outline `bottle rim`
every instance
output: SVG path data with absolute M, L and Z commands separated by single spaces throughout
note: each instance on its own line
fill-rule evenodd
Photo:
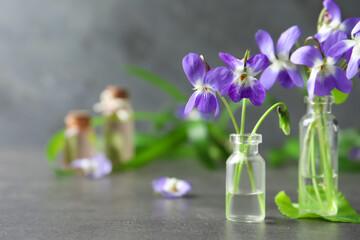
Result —
M 254 133 L 256 134 L 246 133 L 244 134 L 231 134 L 230 137 L 230 142 L 236 144 L 258 144 L 262 142 L 262 135 L 260 134 Z
M 315 96 L 311 99 L 309 99 L 309 96 L 304 97 L 304 101 L 305 103 L 314 104 L 333 104 L 334 102 L 334 97 L 330 95 L 326 95 L 328 96 Z

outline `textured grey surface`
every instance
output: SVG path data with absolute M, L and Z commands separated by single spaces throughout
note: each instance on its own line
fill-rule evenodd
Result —
M 167 95 L 146 83 L 127 75 L 123 70 L 124 64 L 133 64 L 157 73 L 176 85 L 190 96 L 192 87 L 182 71 L 181 59 L 190 51 L 204 54 L 212 66 L 223 65 L 217 55 L 219 51 L 229 52 L 241 58 L 247 47 L 253 49 L 253 54 L 258 51 L 253 37 L 258 28 L 267 29 L 276 40 L 282 31 L 296 24 L 304 31 L 301 40 L 314 33 L 318 14 L 322 6 L 321 0 L 226 0 L 222 1 L 190 0 L 45 0 L 0 0 L 0 142 L 2 146 L 19 144 L 26 145 L 39 145 L 44 143 L 51 133 L 63 126 L 62 118 L 71 109 L 91 109 L 101 90 L 109 84 L 125 85 L 131 89 L 135 110 L 159 110 L 161 106 L 174 104 Z M 269 92 L 289 104 L 293 126 L 293 132 L 297 132 L 297 123 L 305 108 L 297 89 L 287 90 L 281 88 L 277 85 Z M 360 101 L 359 88 L 357 83 L 348 102 L 336 108 L 335 113 L 342 127 L 358 126 L 360 111 L 354 111 L 355 104 Z M 280 131 L 271 131 L 277 125 L 275 114 L 261 130 L 265 137 L 271 137 L 274 141 L 264 142 L 264 146 L 277 145 L 284 139 Z M 342 10 L 343 18 L 360 15 L 359 10 L 360 4 L 358 0 L 338 0 Z M 251 108 L 247 118 L 249 130 L 264 108 Z
M 46 164 L 41 151 L 33 149 L 0 150 L 0 240 L 12 239 L 49 239 L 53 240 L 62 239 L 125 239 L 261 239 L 360 239 L 360 227 L 356 224 L 335 223 L 313 220 L 292 220 L 282 216 L 272 200 L 278 191 L 285 190 L 294 200 L 296 196 L 297 178 L 296 168 L 267 169 L 267 192 L 266 196 L 267 208 L 266 222 L 256 224 L 226 222 L 224 217 L 225 199 L 225 174 L 223 170 L 209 172 L 195 162 L 187 161 L 159 162 L 142 169 L 112 176 L 96 181 L 76 177 L 56 178 Z M 167 200 L 152 194 L 151 181 L 159 176 L 170 176 L 189 180 L 193 185 L 193 193 L 190 197 L 173 200 Z M 340 189 L 359 212 L 360 208 L 360 192 L 357 184 L 360 176 L 355 174 L 340 174 Z

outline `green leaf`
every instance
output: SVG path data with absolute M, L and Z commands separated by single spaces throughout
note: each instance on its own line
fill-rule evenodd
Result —
M 94 127 L 100 126 L 104 125 L 105 121 L 105 118 L 102 116 L 95 116 L 97 117 L 92 117 L 91 122 L 91 126 Z
M 186 141 L 186 130 L 183 126 L 175 129 L 171 131 L 166 135 L 157 140 L 154 140 L 152 144 L 140 152 L 137 152 L 135 157 L 129 162 L 124 164 L 114 171 L 125 170 L 131 168 L 136 168 L 144 165 L 150 162 L 168 151 L 170 151 L 177 146 L 182 143 Z
M 76 174 L 74 170 L 64 170 L 57 167 L 55 162 L 59 154 L 64 148 L 65 144 L 65 140 L 64 129 L 61 130 L 57 132 L 51 137 L 46 146 L 46 156 L 49 164 L 53 170 L 58 176 L 63 176 L 72 175 Z
M 268 149 L 268 154 L 269 164 L 274 167 L 278 167 L 282 165 L 287 159 L 288 156 L 286 152 L 281 148 L 273 148 L 269 150 Z
M 46 155 L 47 159 L 51 162 L 53 162 L 57 159 L 56 158 L 60 152 L 64 147 L 65 143 L 64 128 L 53 135 L 48 142 L 46 146 Z
M 349 94 L 344 93 L 335 88 L 335 89 L 331 91 L 333 92 L 331 92 L 334 98 L 334 100 L 336 104 L 340 104 L 344 102 L 348 98 Z
M 284 150 L 289 158 L 293 158 L 297 159 L 299 158 L 300 150 L 300 146 L 299 139 L 297 138 L 288 138 L 285 143 L 284 146 Z
M 187 97 L 173 85 L 164 79 L 150 72 L 134 66 L 125 66 L 125 71 L 134 76 L 141 78 L 141 79 L 150 83 L 158 87 L 167 93 L 175 99 L 176 101 L 181 102 L 185 102 L 187 101 Z
M 282 214 L 290 218 L 298 219 L 305 218 L 315 218 L 324 219 L 330 221 L 337 222 L 360 223 L 360 216 L 352 207 L 343 194 L 339 192 L 337 193 L 338 205 L 338 211 L 337 215 L 333 216 L 323 216 L 313 213 L 304 214 L 300 214 L 299 209 L 297 204 L 292 203 L 290 198 L 286 194 L 283 190 L 277 194 L 275 198 L 275 202 L 279 209 Z

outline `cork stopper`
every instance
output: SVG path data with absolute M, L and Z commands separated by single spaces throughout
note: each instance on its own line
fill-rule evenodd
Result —
M 88 111 L 84 110 L 79 110 L 75 111 L 70 111 L 67 115 L 64 120 L 67 129 L 68 128 L 78 128 L 82 130 L 84 130 L 90 128 L 90 124 L 91 116 Z
M 116 86 L 111 85 L 106 88 L 106 91 L 110 92 L 114 99 L 115 98 L 125 99 L 129 98 L 129 94 L 126 88 L 117 86 Z

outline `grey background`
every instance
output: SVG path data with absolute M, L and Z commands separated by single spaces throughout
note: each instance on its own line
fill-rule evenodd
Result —
M 322 6 L 322 1 L 307 0 L 275 1 L 235 0 L 212 1 L 200 0 L 47 0 L 0 0 L 0 143 L 2 147 L 14 145 L 30 145 L 43 146 L 49 136 L 63 125 L 63 118 L 67 111 L 75 109 L 91 109 L 102 89 L 109 84 L 123 85 L 130 88 L 135 110 L 160 111 L 160 106 L 167 105 L 172 101 L 168 96 L 152 86 L 126 74 L 123 70 L 124 64 L 133 64 L 151 71 L 169 80 L 190 96 L 192 89 L 182 70 L 181 59 L 189 52 L 203 53 L 211 66 L 223 65 L 217 55 L 219 51 L 228 52 L 241 58 L 246 48 L 251 48 L 253 53 L 259 52 L 254 40 L 254 33 L 260 28 L 268 31 L 276 41 L 280 33 L 289 27 L 296 24 L 303 30 L 301 41 L 315 32 L 316 21 Z M 357 82 L 349 99 L 345 104 L 335 107 L 334 112 L 338 118 L 342 127 L 357 127 L 360 115 L 358 105 L 360 88 Z M 277 84 L 269 93 L 289 104 L 293 127 L 292 131 L 296 133 L 298 120 L 305 110 L 302 99 L 297 89 L 284 90 Z M 265 139 L 264 146 L 273 146 L 278 145 L 285 139 L 277 128 L 277 116 L 273 115 L 260 130 Z M 353 16 L 359 16 L 360 2 L 356 0 L 343 0 L 338 2 L 342 10 L 343 19 Z M 248 131 L 265 108 L 249 108 L 247 117 Z

